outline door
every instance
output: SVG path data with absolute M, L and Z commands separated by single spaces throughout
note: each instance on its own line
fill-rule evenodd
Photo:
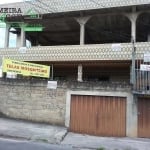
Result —
M 146 98 L 142 97 L 138 99 L 138 137 L 141 137 L 150 138 L 150 98 Z
M 109 136 L 122 137 L 126 136 L 126 98 L 118 97 L 97 96 L 83 96 L 73 95 L 71 98 L 71 108 L 70 127 L 70 131 L 79 133 L 95 135 L 102 136 Z

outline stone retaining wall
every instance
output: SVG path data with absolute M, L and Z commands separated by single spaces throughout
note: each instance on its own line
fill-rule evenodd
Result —
M 32 121 L 49 123 L 52 124 L 63 125 L 65 124 L 66 94 L 68 90 L 81 91 L 79 90 L 98 91 L 102 90 L 109 91 L 125 91 L 130 92 L 130 86 L 121 84 L 111 84 L 95 83 L 85 82 L 81 83 L 77 82 L 58 82 L 58 86 L 57 90 L 47 89 L 47 81 L 43 80 L 39 81 L 35 80 L 19 80 L 15 79 L 9 80 L 4 79 L 6 80 L 0 80 L 0 113 L 3 115 L 10 117 L 19 119 L 23 119 Z

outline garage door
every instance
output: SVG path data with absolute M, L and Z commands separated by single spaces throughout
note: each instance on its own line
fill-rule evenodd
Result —
M 138 101 L 138 137 L 141 137 L 150 138 L 150 98 L 139 98 Z
M 70 131 L 79 133 L 95 135 L 102 136 L 109 136 L 122 137 L 126 136 L 126 98 L 120 97 L 116 97 L 96 96 L 82 96 L 72 95 L 71 100 L 71 110 L 70 127 Z

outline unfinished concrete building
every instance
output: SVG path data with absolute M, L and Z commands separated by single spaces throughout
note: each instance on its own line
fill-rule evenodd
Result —
M 75 132 L 101 136 L 111 136 L 122 137 L 126 136 L 133 137 L 146 137 L 150 138 L 150 74 L 148 69 L 150 60 L 149 56 L 150 52 L 150 0 L 80 0 L 36 0 L 10 4 L 0 5 L 0 13 L 6 23 L 5 43 L 5 47 L 0 49 L 0 55 L 1 63 L 3 57 L 12 59 L 49 65 L 53 68 L 50 80 L 58 80 L 58 85 L 57 90 L 47 89 L 47 81 L 38 79 L 34 80 L 17 79 L 7 80 L 1 79 L 0 112 L 4 115 L 15 118 L 24 119 L 40 122 L 46 122 L 52 124 L 57 124 L 65 126 L 71 131 Z M 9 48 L 9 33 L 11 32 L 17 35 L 16 48 Z M 19 51 L 20 47 L 26 47 L 26 52 Z M 31 45 L 30 47 L 26 45 L 26 40 L 30 41 Z M 141 69 L 141 65 L 145 65 L 146 69 Z

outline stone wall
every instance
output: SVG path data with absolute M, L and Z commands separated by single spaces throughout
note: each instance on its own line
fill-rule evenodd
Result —
M 47 89 L 47 81 L 43 80 L 23 80 L 13 79 L 9 80 L 3 79 L 4 80 L 0 80 L 0 112 L 1 114 L 9 117 L 28 120 L 32 121 L 43 122 L 52 124 L 65 125 L 66 94 L 68 90 L 77 91 L 83 90 L 98 91 L 102 90 L 105 91 L 122 91 L 131 92 L 130 86 L 118 83 L 107 84 L 96 82 L 97 83 L 91 82 L 85 82 L 81 83 L 77 82 L 58 82 L 58 86 L 57 90 Z
M 45 81 L 40 82 L 36 83 L 35 81 L 16 81 L 18 82 L 11 80 L 7 81 L 0 81 L 0 100 L 1 104 L 0 107 L 0 112 L 5 115 L 10 117 L 23 119 L 35 121 L 40 122 L 44 122 L 52 124 L 57 124 L 62 125 L 64 124 L 65 108 L 65 104 L 66 90 L 62 88 L 61 87 L 56 90 L 53 90 L 47 89 L 47 82 Z

